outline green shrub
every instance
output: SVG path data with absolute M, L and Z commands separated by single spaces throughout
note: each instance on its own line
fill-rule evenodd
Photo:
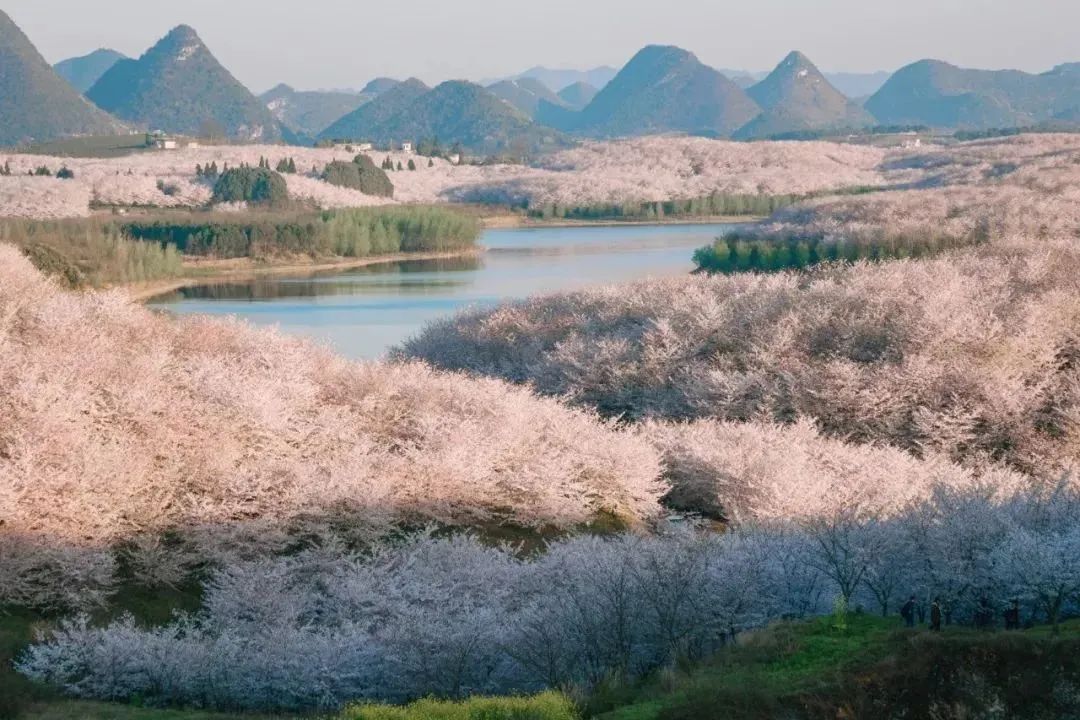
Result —
M 440 207 L 385 207 L 381 208 L 362 208 L 324 212 L 321 217 L 326 226 L 328 242 L 333 254 L 348 257 L 362 257 L 366 255 L 402 252 L 449 251 L 473 246 L 480 235 L 481 227 L 477 218 L 469 214 Z
M 353 162 L 335 161 L 327 165 L 322 176 L 323 180 L 334 185 L 357 190 L 366 194 L 381 197 L 393 197 L 394 187 L 386 173 L 375 165 L 373 161 L 365 155 L 357 155 Z
M 575 720 L 578 716 L 573 704 L 567 697 L 559 693 L 548 692 L 531 697 L 497 697 L 493 698 L 477 697 L 458 702 L 431 700 L 422 700 L 406 706 L 360 705 L 350 707 L 341 716 L 342 720 Z
M 73 262 L 62 253 L 51 247 L 39 243 L 35 243 L 22 248 L 23 252 L 42 273 L 55 278 L 65 286 L 69 288 L 78 288 L 84 285 L 86 281 L 85 275 Z
M 265 167 L 243 167 L 226 170 L 217 181 L 214 188 L 213 197 L 214 202 L 245 202 L 279 207 L 287 204 L 289 197 L 287 185 L 282 175 Z

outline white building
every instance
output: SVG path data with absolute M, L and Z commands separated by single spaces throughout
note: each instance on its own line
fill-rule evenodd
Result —
M 414 148 L 412 142 L 403 142 L 401 145 L 401 151 L 406 154 L 414 154 Z
M 338 143 L 334 144 L 333 149 L 339 151 L 351 153 L 360 152 L 368 152 L 373 150 L 373 146 L 371 142 L 357 143 L 353 143 Z

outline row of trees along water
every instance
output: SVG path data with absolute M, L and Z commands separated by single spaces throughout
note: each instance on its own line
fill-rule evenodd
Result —
M 693 259 L 699 270 L 710 273 L 729 273 L 753 271 L 777 271 L 806 268 L 821 263 L 926 257 L 939 252 L 977 244 L 985 240 L 985 233 L 977 231 L 971 235 L 962 237 L 933 233 L 917 233 L 899 234 L 878 232 L 840 237 L 821 235 L 796 236 L 754 235 L 735 232 L 719 238 L 712 244 L 696 251 Z
M 545 203 L 527 207 L 529 217 L 544 219 L 599 220 L 629 220 L 640 221 L 682 217 L 763 216 L 794 203 L 803 197 L 794 195 L 733 194 L 717 193 L 698 198 L 648 202 L 599 203 L 578 205 L 570 205 L 555 203 Z
M 164 218 L 130 221 L 123 225 L 123 234 L 134 239 L 175 246 L 184 254 L 222 258 L 263 257 L 287 254 L 304 254 L 315 256 L 362 257 L 403 252 L 448 251 L 463 249 L 474 245 L 481 231 L 479 219 L 469 214 L 445 208 L 429 207 L 382 207 L 333 210 L 319 213 L 277 213 L 235 216 L 226 214 L 195 217 Z
M 456 251 L 474 246 L 481 232 L 480 221 L 471 214 L 447 208 L 409 206 L 347 209 L 318 212 L 268 212 L 248 214 L 213 213 L 165 215 L 134 219 L 96 218 L 37 221 L 17 219 L 0 219 L 0 240 L 21 248 L 41 270 L 73 287 L 148 281 L 176 277 L 183 273 L 182 255 L 227 258 L 297 255 L 358 258 L 383 254 Z

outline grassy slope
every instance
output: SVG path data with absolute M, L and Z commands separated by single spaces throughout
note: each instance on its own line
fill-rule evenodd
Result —
M 854 685 L 863 688 L 883 682 L 891 684 L 900 673 L 908 672 L 908 681 L 922 669 L 911 657 L 926 657 L 931 668 L 938 658 L 974 657 L 995 658 L 990 664 L 1006 665 L 1012 651 L 1017 659 L 1034 649 L 1036 656 L 1051 655 L 1051 636 L 1048 628 L 1037 628 L 1020 633 L 983 633 L 964 628 L 949 628 L 940 636 L 923 631 L 905 631 L 897 620 L 865 615 L 848 617 L 846 630 L 837 630 L 831 617 L 798 624 L 782 624 L 746 637 L 739 645 L 722 652 L 703 666 L 687 671 L 667 671 L 640 685 L 608 687 L 592 699 L 586 713 L 604 720 L 707 720 L 715 716 L 727 719 L 820 716 L 867 717 L 856 709 L 853 714 L 835 714 L 852 710 L 848 692 Z M 1064 625 L 1057 641 L 1074 648 L 1080 641 L 1080 621 Z

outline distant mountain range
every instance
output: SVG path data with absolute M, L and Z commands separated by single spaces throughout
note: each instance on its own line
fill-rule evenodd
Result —
M 419 80 L 410 80 L 392 88 L 324 131 L 323 138 L 364 140 L 379 144 L 408 140 L 413 141 L 438 139 L 445 144 L 458 143 L 473 153 L 525 155 L 566 146 L 568 142 L 559 132 L 535 123 L 524 113 L 481 86 L 465 81 L 449 81 L 429 90 Z
M 515 80 L 506 80 L 490 85 L 487 89 L 497 97 L 508 103 L 532 119 L 536 119 L 541 103 L 545 102 L 560 107 L 568 107 L 562 98 L 539 80 L 531 78 L 522 78 Z
M 964 69 L 937 60 L 923 60 L 907 66 L 896 72 L 881 89 L 864 105 L 882 124 L 917 124 L 946 128 L 987 129 L 1030 126 L 1059 122 L 1076 123 L 1080 99 L 1080 63 L 1062 65 L 1046 73 L 1032 74 L 1014 70 L 995 71 Z
M 99 49 L 87 55 L 62 61 L 53 66 L 57 73 L 66 80 L 81 93 L 86 93 L 104 73 L 113 67 L 119 61 L 128 58 L 121 53 L 110 49 Z
M 0 10 L 0 146 L 10 146 L 30 142 L 40 142 L 81 135 L 108 135 L 123 132 L 126 128 L 121 122 L 90 103 L 52 68 L 8 15 Z
M 137 60 L 106 48 L 50 67 L 11 19 L 0 11 L 0 146 L 82 135 L 123 132 L 134 128 L 184 134 L 220 133 L 236 141 L 310 143 L 315 137 L 383 143 L 437 139 L 446 147 L 458 143 L 474 154 L 529 154 L 567 145 L 574 138 L 605 138 L 674 133 L 743 139 L 798 137 L 884 125 L 978 130 L 1025 127 L 1080 128 L 1080 63 L 1062 65 L 1044 73 L 963 69 L 937 60 L 921 60 L 894 73 L 823 73 L 803 54 L 794 51 L 770 73 L 713 69 L 686 50 L 671 46 L 647 46 L 620 69 L 564 70 L 539 67 L 485 86 L 454 80 L 432 88 L 417 79 L 374 78 L 360 91 L 303 91 L 281 84 L 257 98 L 220 64 L 192 27 L 178 26 Z
M 568 132 L 591 137 L 606 137 L 675 132 L 741 139 L 758 139 L 821 131 L 864 128 L 877 123 L 869 113 L 834 87 L 820 70 L 801 52 L 790 53 L 771 74 L 744 88 L 720 72 L 701 63 L 692 53 L 670 46 L 651 46 L 638 53 L 617 76 L 577 113 L 569 110 L 566 102 L 543 102 L 535 116 L 540 121 Z
M 480 84 L 490 86 L 503 80 L 515 80 L 528 79 L 537 80 L 553 92 L 557 93 L 568 87 L 577 83 L 584 83 L 600 90 L 617 75 L 619 69 L 608 66 L 603 66 L 587 70 L 565 69 L 554 69 L 541 66 L 537 66 L 516 75 L 504 78 L 484 80 Z
M 853 100 L 862 100 L 869 97 L 880 89 L 890 77 L 891 73 L 882 71 L 867 73 L 839 72 L 822 72 L 825 79 L 835 88 L 844 95 Z M 727 76 L 744 89 L 748 88 L 762 81 L 770 74 L 766 71 L 753 71 L 719 68 L 720 72 Z
M 719 72 L 701 63 L 693 53 L 671 46 L 649 46 L 638 53 L 595 97 L 584 109 L 576 113 L 547 113 L 544 120 L 566 131 L 590 137 L 622 136 L 672 132 L 721 136 L 728 136 L 758 115 L 761 109 L 744 91 Z
M 299 91 L 286 84 L 280 84 L 258 98 L 283 125 L 295 132 L 315 137 L 330 125 L 372 99 L 374 95 L 334 91 Z
M 388 87 L 372 101 L 364 104 L 354 111 L 341 118 L 322 131 L 319 136 L 325 139 L 372 140 L 371 133 L 375 130 L 383 127 L 407 108 L 418 98 L 430 91 L 428 86 L 415 77 Z M 399 135 L 398 141 L 405 139 Z
M 273 142 L 281 140 L 283 134 L 278 121 L 266 106 L 255 97 L 221 65 L 192 28 L 179 25 L 137 60 L 126 59 L 118 62 L 103 75 L 87 93 L 87 97 L 103 109 L 127 121 L 154 130 L 194 135 L 220 131 L 234 140 Z

